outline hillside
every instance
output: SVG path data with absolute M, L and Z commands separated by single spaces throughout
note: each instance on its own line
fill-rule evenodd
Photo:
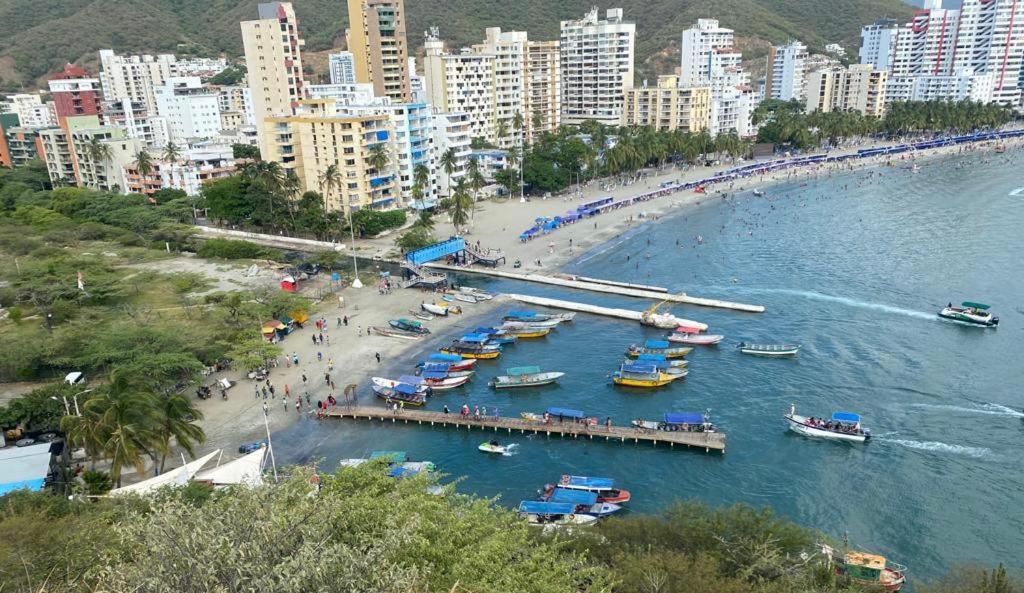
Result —
M 122 51 L 163 51 L 241 54 L 239 21 L 255 17 L 257 0 L 6 0 L 0 6 L 0 89 L 33 84 L 36 79 L 60 68 L 65 61 L 93 63 L 97 49 L 112 47 Z M 716 17 L 739 33 L 746 50 L 797 37 L 815 48 L 830 42 L 842 42 L 852 50 L 856 47 L 860 26 L 883 16 L 907 18 L 913 8 L 897 0 L 620 0 L 600 7 L 623 6 L 627 18 L 638 22 L 638 67 L 647 75 L 674 67 L 680 32 L 700 17 Z M 439 26 L 443 37 L 458 45 L 481 41 L 486 25 L 528 30 L 535 39 L 557 38 L 559 20 L 583 16 L 594 0 L 509 0 L 500 4 L 491 0 L 408 0 L 410 42 L 415 49 L 421 45 L 422 32 L 431 26 Z M 348 17 L 342 0 L 294 0 L 309 51 L 318 51 L 341 46 Z

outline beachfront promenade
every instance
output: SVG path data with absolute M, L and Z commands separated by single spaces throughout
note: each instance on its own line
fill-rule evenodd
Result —
M 637 443 L 668 444 L 672 449 L 677 444 L 690 448 L 699 448 L 709 452 L 713 450 L 725 453 L 725 434 L 716 432 L 672 432 L 616 426 L 607 427 L 603 425 L 593 426 L 566 420 L 560 423 L 555 418 L 549 423 L 527 421 L 519 418 L 493 416 L 477 418 L 458 414 L 406 409 L 395 411 L 380 407 L 341 405 L 327 412 L 326 416 L 340 419 L 361 420 L 408 424 L 412 423 L 439 428 L 478 428 L 484 431 L 530 434 L 556 435 L 566 437 Z

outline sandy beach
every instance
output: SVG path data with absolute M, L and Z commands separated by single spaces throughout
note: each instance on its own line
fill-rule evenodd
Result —
M 317 401 L 332 394 L 341 402 L 344 386 L 355 383 L 360 403 L 374 402 L 368 379 L 392 366 L 411 371 L 410 352 L 443 343 L 447 335 L 469 326 L 469 318 L 485 315 L 502 304 L 502 299 L 462 305 L 466 314 L 425 322 L 432 333 L 422 340 L 410 341 L 366 334 L 368 326 L 386 326 L 389 319 L 408 317 L 424 302 L 436 301 L 439 296 L 417 290 L 396 289 L 382 296 L 373 285 L 357 289 L 349 287 L 337 293 L 345 299 L 342 307 L 334 297 L 320 303 L 311 314 L 310 322 L 280 342 L 285 353 L 299 355 L 299 365 L 285 365 L 283 358 L 269 376 L 276 392 L 273 397 L 254 396 L 258 385 L 234 370 L 222 374 L 235 382 L 226 401 L 217 396 L 198 403 L 206 418 L 201 423 L 209 439 L 199 452 L 223 448 L 227 460 L 237 455 L 237 445 L 265 438 L 263 403 L 267 402 L 269 427 L 272 434 L 292 424 L 303 414 L 312 414 Z M 664 181 L 687 181 L 708 177 L 735 164 L 712 167 L 670 167 L 649 174 L 629 184 L 605 188 L 597 181 L 584 185 L 581 194 L 557 195 L 547 199 L 482 201 L 463 237 L 488 248 L 504 250 L 507 260 L 504 270 L 511 270 L 514 260 L 522 261 L 521 272 L 554 272 L 571 259 L 599 245 L 611 241 L 640 224 L 727 194 L 761 187 L 770 195 L 773 182 L 820 179 L 846 171 L 878 166 L 882 175 L 886 164 L 905 164 L 908 159 L 932 158 L 961 152 L 967 155 L 993 150 L 990 142 L 976 145 L 947 147 L 897 158 L 881 157 L 784 171 L 708 188 L 704 195 L 688 191 L 633 205 L 571 225 L 526 243 L 518 241 L 519 233 L 532 226 L 536 218 L 563 214 L 584 202 L 607 196 L 621 199 L 656 188 Z M 395 252 L 392 236 L 359 242 L 357 251 L 364 256 L 374 252 L 379 258 Z M 444 215 L 435 217 L 435 237 L 443 238 L 457 234 Z M 313 345 L 314 319 L 323 318 L 327 326 L 324 345 Z M 1024 140 L 1006 141 L 1007 148 L 1019 148 Z M 333 391 L 324 379 L 328 373 L 336 386 Z M 348 326 L 337 323 L 347 316 Z M 281 401 L 287 386 L 286 402 Z M 297 413 L 296 400 L 302 400 Z M 214 374 L 207 383 L 220 377 Z M 312 405 L 306 404 L 306 392 Z

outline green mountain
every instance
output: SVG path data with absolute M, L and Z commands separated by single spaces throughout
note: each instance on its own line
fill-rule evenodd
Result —
M 0 2 L 0 87 L 31 86 L 36 79 L 59 69 L 66 61 L 89 63 L 96 60 L 95 52 L 103 47 L 125 52 L 158 51 L 241 54 L 239 21 L 255 18 L 257 0 L 15 0 Z M 738 32 L 745 50 L 756 52 L 767 43 L 799 38 L 813 48 L 837 41 L 854 51 L 861 26 L 882 17 L 907 18 L 913 8 L 897 0 L 617 0 L 600 7 L 623 6 L 627 18 L 638 23 L 638 66 L 646 75 L 673 68 L 681 31 L 700 17 L 714 17 Z M 415 49 L 422 44 L 422 32 L 432 26 L 440 27 L 442 36 L 457 45 L 480 42 L 487 26 L 528 30 L 534 39 L 556 39 L 560 20 L 580 17 L 594 4 L 591 0 L 407 0 L 410 42 Z M 342 46 L 347 17 L 345 0 L 294 0 L 309 52 Z

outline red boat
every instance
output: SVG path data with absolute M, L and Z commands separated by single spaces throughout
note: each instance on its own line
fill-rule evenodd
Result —
M 628 502 L 631 497 L 629 491 L 614 487 L 614 480 L 609 478 L 600 478 L 580 476 L 563 475 L 556 486 L 567 489 L 582 490 L 596 493 L 598 495 L 597 502 L 602 503 L 615 503 L 620 504 Z M 556 485 L 548 485 L 545 489 L 547 495 L 554 489 Z

